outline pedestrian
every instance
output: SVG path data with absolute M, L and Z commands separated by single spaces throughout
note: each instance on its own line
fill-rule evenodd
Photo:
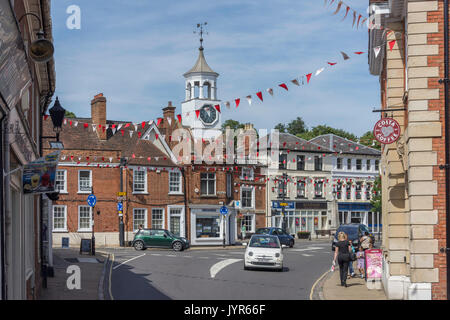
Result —
M 370 248 L 371 240 L 369 236 L 369 233 L 366 231 L 362 237 L 361 236 L 360 243 L 364 251 Z
M 337 258 L 337 260 L 339 265 L 341 286 L 347 287 L 347 283 L 346 283 L 349 265 L 350 257 L 350 250 L 351 250 L 347 235 L 347 234 L 342 231 L 338 233 L 338 242 L 336 243 L 333 263 L 335 264 Z
M 138 232 L 142 230 L 143 230 L 143 226 L 141 223 L 138 227 Z
M 357 267 L 360 273 L 360 277 L 363 278 L 364 278 L 365 272 L 365 253 L 362 247 L 360 245 L 359 250 L 356 254 L 357 258 Z
M 347 277 L 351 278 L 349 277 L 354 277 L 355 275 L 353 264 L 353 261 L 351 260 L 349 260 L 349 276 Z M 351 252 L 355 253 L 355 249 L 354 249 L 352 241 L 350 239 L 349 244 L 350 244 Z

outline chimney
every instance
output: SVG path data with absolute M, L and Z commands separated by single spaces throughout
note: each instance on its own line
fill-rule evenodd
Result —
M 168 106 L 162 109 L 163 111 L 163 120 L 161 128 L 161 132 L 165 131 L 166 141 L 167 143 L 171 148 L 174 143 L 174 141 L 168 141 L 172 139 L 169 138 L 176 127 L 175 113 L 176 107 L 172 106 L 172 101 L 168 101 Z M 168 118 L 171 119 L 169 124 Z
M 103 97 L 103 93 L 100 93 L 93 97 L 95 98 L 91 101 L 91 112 L 92 124 L 96 124 L 96 130 L 98 137 L 102 140 L 106 140 L 106 130 L 102 130 L 106 127 L 106 99 L 107 98 Z M 101 125 L 101 128 L 98 126 Z

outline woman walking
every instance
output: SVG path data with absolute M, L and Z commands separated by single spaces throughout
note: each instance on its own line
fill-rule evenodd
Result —
M 349 241 L 347 239 L 347 235 L 343 232 L 338 232 L 338 242 L 336 243 L 335 250 L 334 258 L 333 262 L 335 263 L 337 259 L 339 265 L 341 286 L 347 287 L 347 283 L 346 283 L 349 265 L 350 257 L 350 250 L 351 250 Z

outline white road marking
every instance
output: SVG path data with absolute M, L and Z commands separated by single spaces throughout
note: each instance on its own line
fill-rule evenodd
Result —
M 176 255 L 165 255 L 168 257 L 176 257 Z
M 161 254 L 150 254 L 153 256 L 161 256 Z
M 209 259 L 209 257 L 199 257 L 199 259 Z
M 227 266 L 236 262 L 244 260 L 242 259 L 228 259 L 219 262 L 213 265 L 210 269 L 210 274 L 211 278 L 214 278 L 219 271 L 220 271 Z
M 309 257 L 314 255 L 306 254 L 302 254 L 302 256 Z
M 321 247 L 306 247 L 308 248 L 300 249 L 290 249 L 289 251 L 301 252 L 305 251 L 320 250 L 325 248 Z
M 126 263 L 141 257 L 147 254 L 145 254 L 145 253 L 143 254 L 127 260 L 123 262 L 117 266 L 116 266 L 112 269 L 114 270 L 118 268 L 122 265 Z

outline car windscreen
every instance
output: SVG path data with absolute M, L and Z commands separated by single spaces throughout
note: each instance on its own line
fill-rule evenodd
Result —
M 261 228 L 256 230 L 256 234 L 269 234 L 270 232 L 270 230 L 266 228 Z
M 340 226 L 337 231 L 336 236 L 335 235 L 336 239 L 339 232 L 343 232 L 346 233 L 349 239 L 349 240 L 354 239 L 358 237 L 358 227 L 356 226 Z
M 253 236 L 250 241 L 249 247 L 262 248 L 280 248 L 280 246 L 279 241 L 277 237 L 267 236 Z

